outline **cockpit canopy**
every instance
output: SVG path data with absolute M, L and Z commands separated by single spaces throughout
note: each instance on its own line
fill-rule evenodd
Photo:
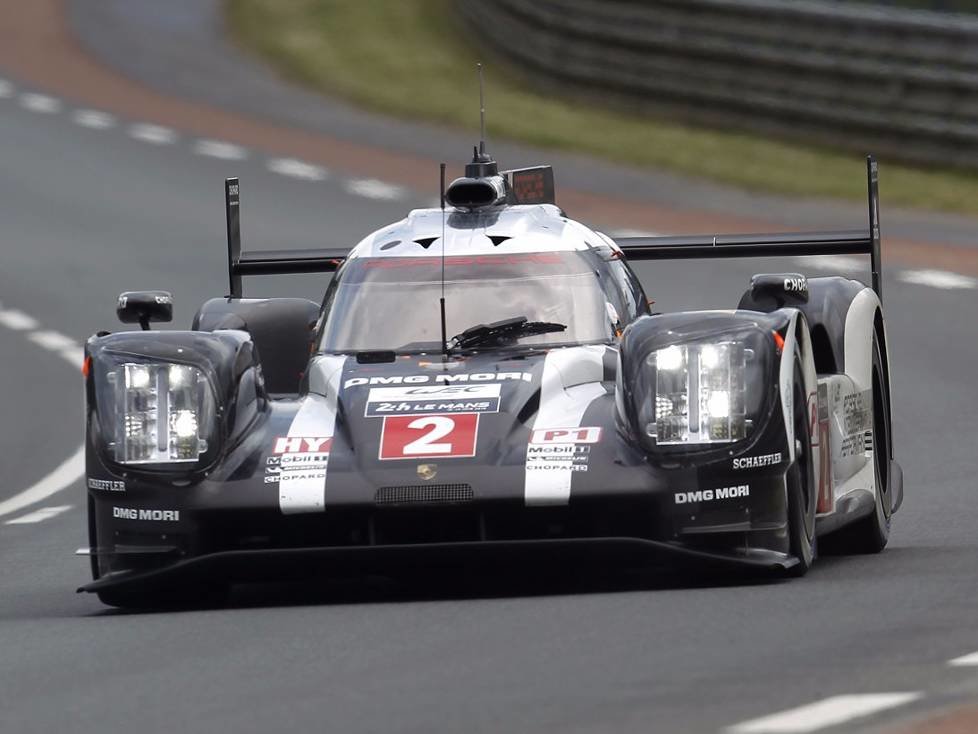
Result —
M 592 250 L 446 256 L 444 260 L 444 294 L 446 301 L 447 334 L 449 338 L 473 326 L 521 316 L 529 321 L 552 322 L 567 325 L 565 331 L 520 337 L 519 344 L 550 347 L 613 341 L 618 313 L 609 305 L 618 299 L 604 290 L 612 285 L 602 275 L 600 257 Z M 442 258 L 427 256 L 419 257 L 356 257 L 344 264 L 332 282 L 325 298 L 318 348 L 320 352 L 346 353 L 375 350 L 391 350 L 402 353 L 440 351 L 441 345 L 440 298 L 442 294 Z

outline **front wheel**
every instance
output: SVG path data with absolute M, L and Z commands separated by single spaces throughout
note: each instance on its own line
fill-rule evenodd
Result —
M 814 466 L 812 461 L 810 425 L 807 413 L 807 402 L 801 370 L 796 362 L 793 401 L 793 418 L 795 442 L 795 461 L 788 471 L 786 479 L 787 507 L 790 552 L 799 562 L 788 571 L 790 576 L 801 577 L 808 572 L 816 556 L 815 526 L 816 496 L 814 477 Z

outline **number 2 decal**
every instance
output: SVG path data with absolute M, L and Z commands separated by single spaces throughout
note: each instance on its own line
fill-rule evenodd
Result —
M 454 457 L 471 457 L 475 455 L 479 416 L 476 412 L 448 415 L 408 416 L 384 416 L 379 457 L 383 460 L 421 458 Z

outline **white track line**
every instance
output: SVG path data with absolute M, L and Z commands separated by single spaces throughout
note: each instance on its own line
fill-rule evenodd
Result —
M 211 157 L 223 160 L 244 160 L 248 155 L 247 149 L 231 143 L 220 141 L 203 139 L 197 141 L 194 146 L 194 152 L 200 155 Z
M 921 697 L 921 692 L 901 692 L 869 694 L 841 695 L 738 724 L 727 729 L 730 734 L 802 734 L 837 725 L 909 703 Z
M 28 339 L 45 348 L 54 351 L 58 351 L 73 347 L 77 347 L 75 340 L 56 331 L 50 330 L 38 331 L 28 334 Z
M 0 502 L 0 517 L 11 514 L 31 505 L 44 500 L 68 487 L 82 477 L 85 471 L 85 448 L 83 444 L 77 448 L 76 452 L 50 473 L 31 486 L 7 500 Z
M 949 660 L 947 664 L 950 666 L 961 667 L 978 666 L 978 652 L 974 652 Z
M 978 288 L 978 279 L 948 271 L 928 269 L 905 271 L 898 273 L 897 278 L 903 282 L 927 286 L 942 289 L 973 289 Z
M 819 255 L 796 259 L 799 265 L 822 270 L 837 271 L 845 271 L 861 269 L 868 269 L 869 262 L 858 257 L 841 255 Z
M 268 160 L 267 164 L 268 170 L 281 175 L 308 181 L 321 181 L 326 179 L 328 172 L 324 168 L 295 159 L 285 158 L 276 158 Z
M 82 477 L 85 471 L 85 444 L 79 446 L 75 453 L 51 472 L 26 489 L 6 500 L 0 502 L 0 517 L 17 512 L 23 508 L 41 501 L 54 494 L 68 487 Z M 40 323 L 31 316 L 14 309 L 0 309 L 0 325 L 18 331 L 26 332 L 27 338 L 41 346 L 54 352 L 76 367 L 80 367 L 83 357 L 83 350 L 74 340 L 56 331 L 46 330 L 37 331 Z
M 176 141 L 177 135 L 174 130 L 163 126 L 145 123 L 138 123 L 130 126 L 127 133 L 134 139 L 156 145 L 172 144 Z
M 7 98 L 13 96 L 14 92 L 14 88 L 12 84 L 4 79 L 0 79 L 0 98 Z
M 101 130 L 111 128 L 116 125 L 116 120 L 112 115 L 100 111 L 87 109 L 79 109 L 73 115 L 73 120 L 79 125 L 90 129 Z
M 4 523 L 8 525 L 23 524 L 31 524 L 40 522 L 58 515 L 72 509 L 73 505 L 56 506 L 46 507 L 16 518 L 7 521 Z
M 405 198 L 406 192 L 402 187 L 384 182 L 376 179 L 350 179 L 345 182 L 344 187 L 349 193 L 359 196 L 376 200 L 393 201 Z
M 0 324 L 14 330 L 32 330 L 38 328 L 38 322 L 34 319 L 21 311 L 10 309 L 12 310 L 0 310 Z
M 25 93 L 20 96 L 21 106 L 33 112 L 45 114 L 52 114 L 61 111 L 61 102 L 59 99 L 46 95 L 34 93 Z

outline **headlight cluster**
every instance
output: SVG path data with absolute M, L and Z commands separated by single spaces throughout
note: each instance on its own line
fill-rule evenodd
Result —
M 109 446 L 116 462 L 127 464 L 166 464 L 196 462 L 208 449 L 208 436 L 213 433 L 215 418 L 215 403 L 213 391 L 204 373 L 196 367 L 184 364 L 123 362 L 107 375 L 114 397 L 114 431 Z
M 659 445 L 687 445 L 728 443 L 745 439 L 752 427 L 747 415 L 746 372 L 747 357 L 753 357 L 753 351 L 746 348 L 742 342 L 733 338 L 708 343 L 672 345 L 652 352 L 647 359 L 647 364 L 655 369 L 654 420 L 646 424 L 646 434 Z

